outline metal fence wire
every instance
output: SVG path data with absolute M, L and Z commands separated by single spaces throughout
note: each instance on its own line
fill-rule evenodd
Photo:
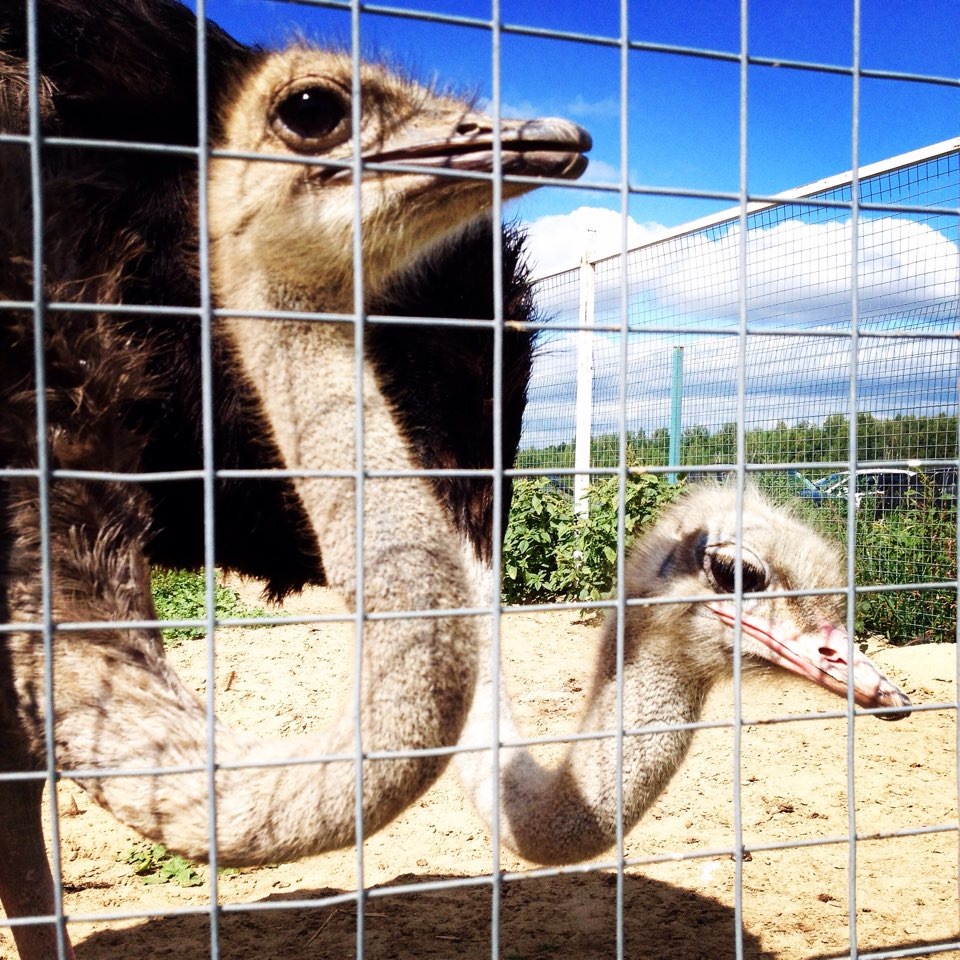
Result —
M 4 580 L 4 733 L 14 741 L 31 703 L 44 713 L 34 764 L 0 771 L 3 798 L 24 782 L 45 784 L 44 831 L 53 874 L 53 908 L 3 918 L 0 957 L 17 957 L 10 928 L 53 925 L 55 946 L 34 956 L 87 957 L 193 956 L 527 958 L 884 958 L 960 955 L 959 716 L 954 646 L 883 649 L 876 637 L 859 638 L 915 700 L 913 715 L 889 727 L 855 707 L 853 693 L 807 703 L 786 685 L 756 707 L 734 651 L 731 675 L 701 715 L 633 730 L 625 719 L 625 490 L 628 474 L 642 470 L 691 486 L 718 473 L 730 479 L 741 507 L 749 483 L 765 486 L 840 538 L 846 549 L 847 628 L 856 634 L 858 610 L 911 596 L 922 611 L 910 640 L 957 640 L 958 315 L 960 306 L 960 146 L 956 141 L 867 168 L 858 163 L 859 90 L 864 83 L 918 86 L 958 94 L 960 81 L 919 67 L 889 71 L 861 67 L 861 0 L 853 0 L 848 58 L 810 62 L 760 55 L 749 44 L 750 1 L 727 11 L 733 39 L 726 49 L 700 43 L 696 30 L 672 44 L 644 27 L 631 0 L 596 3 L 597 27 L 575 31 L 502 0 L 467 16 L 456 3 L 296 0 L 248 5 L 308 22 L 319 10 L 342 17 L 356 87 L 367 32 L 415 22 L 436 28 L 444 43 L 478 46 L 489 56 L 490 115 L 500 117 L 505 48 L 573 44 L 583 57 L 617 59 L 620 173 L 549 186 L 620 209 L 620 253 L 536 282 L 538 344 L 517 465 L 502 463 L 496 428 L 487 477 L 548 475 L 565 490 L 576 473 L 620 478 L 616 587 L 608 601 L 507 606 L 496 585 L 506 558 L 494 542 L 492 583 L 477 604 L 423 603 L 414 589 L 387 612 L 366 606 L 384 571 L 369 565 L 364 516 L 415 470 L 374 468 L 360 404 L 351 415 L 353 463 L 346 468 L 259 464 L 226 472 L 216 469 L 212 425 L 220 400 L 212 365 L 219 323 L 258 319 L 258 310 L 215 303 L 207 221 L 209 165 L 226 155 L 187 145 L 74 140 L 40 133 L 43 83 L 36 49 L 43 0 L 2 0 L 23 15 L 29 63 L 24 129 L 0 129 L 0 151 L 18 151 L 31 197 L 31 298 L 0 291 L 3 318 L 28 315 L 36 344 L 61 316 L 197 319 L 203 383 L 195 415 L 204 425 L 203 469 L 151 473 L 52 468 L 47 441 L 50 372 L 36 350 L 36 463 L 2 465 L 5 557 L 12 549 L 10 489 L 28 480 L 37 500 L 37 609 L 23 613 Z M 181 154 L 197 164 L 200 302 L 170 307 L 76 302 L 43 294 L 45 250 L 52 241 L 43 176 L 43 152 L 76 148 L 104 154 Z M 58 483 L 123 485 L 202 483 L 204 614 L 176 620 L 56 620 L 51 534 Z M 110 749 L 90 769 L 62 768 L 71 733 L 55 726 L 64 685 L 55 665 L 83 636 L 196 626 L 207 638 L 167 652 L 202 702 L 201 760 L 155 766 L 149 753 L 132 769 L 110 763 Z M 300 600 L 244 619 L 217 614 L 216 485 L 290 480 L 312 489 L 345 483 L 356 539 L 355 602 Z M 556 764 L 570 743 L 607 743 L 613 771 L 604 816 L 613 823 L 611 849 L 582 863 L 538 866 L 510 850 L 509 811 L 491 790 L 489 836 L 450 773 L 377 832 L 364 828 L 365 786 L 387 768 L 476 757 L 489 780 L 519 745 Z M 460 619 L 480 626 L 490 718 L 482 742 L 377 750 L 361 723 L 371 634 Z M 726 190 L 638 181 L 644 146 L 629 137 L 629 114 L 640 107 L 630 74 L 638 56 L 672 64 L 719 63 L 738 73 L 736 116 L 739 180 Z M 751 76 L 779 72 L 846 83 L 851 89 L 850 174 L 777 197 L 750 192 Z M 349 769 L 342 800 L 356 842 L 299 863 L 222 870 L 218 828 L 265 770 L 328 779 Z M 177 861 L 104 817 L 71 778 L 99 797 L 122 779 L 186 784 L 198 774 L 208 866 Z M 624 757 L 642 736 L 683 738 L 697 731 L 686 764 L 632 832 L 624 827 Z M 240 701 L 259 704 L 252 732 L 285 735 L 334 722 L 343 697 L 348 718 L 336 749 L 224 759 L 225 731 L 214 718 Z M 826 480 L 861 469 L 937 476 L 937 499 L 915 508 L 867 515 L 846 491 L 830 499 Z M 673 197 L 736 206 L 628 251 L 628 215 L 637 200 Z M 614 617 L 616 724 L 579 730 L 577 716 L 589 697 L 598 612 Z M 207 143 L 208 18 L 226 21 L 235 5 L 196 2 L 199 143 Z M 355 334 L 355 383 L 360 386 L 365 336 L 395 318 L 347 314 L 287 313 L 267 320 L 350 324 Z M 494 256 L 495 318 L 474 323 L 490 336 L 497 359 L 489 410 L 504 408 L 502 261 Z M 4 901 L 30 904 L 40 865 L 0 869 Z M 37 679 L 54 703 L 14 682 L 24 637 L 43 668 Z M 167 877 L 198 878 L 198 887 L 142 883 L 128 862 L 132 851 Z M 500 687 L 514 692 L 525 735 L 504 726 L 496 711 Z M 493 221 L 509 220 L 503 185 L 518 181 L 493 163 Z M 353 263 L 361 264 L 360 159 L 354 164 Z M 908 256 L 910 283 L 894 290 L 885 282 L 893 256 Z M 587 467 L 575 467 L 579 405 L 586 403 Z M 902 549 L 889 558 L 866 541 L 894 530 Z M 589 341 L 589 395 L 576 375 L 583 334 Z M 742 639 L 745 579 L 735 575 L 736 638 Z M 240 635 L 248 659 L 223 665 L 223 646 Z M 105 715 L 106 741 L 121 745 L 130 733 Z M 8 862 L 20 848 L 9 816 L 2 854 Z M 306 681 L 280 700 L 270 683 L 292 677 Z M 421 704 L 400 679 L 405 712 L 417 717 Z M 494 530 L 505 508 L 502 486 L 494 482 Z M 447 677 L 420 676 L 425 701 Z M 588 320 L 580 297 L 586 270 L 593 290 Z M 352 301 L 365 302 L 364 273 L 356 269 Z M 730 554 L 743 560 L 741 519 Z M 804 595 L 804 584 L 785 584 L 782 595 Z M 216 792 L 229 773 L 235 796 Z M 704 596 L 672 597 L 684 609 Z M 453 463 L 447 474 L 477 476 Z
M 581 268 L 543 278 L 537 288 L 538 300 L 551 319 L 534 372 L 522 443 L 521 464 L 550 470 L 569 468 L 575 461 L 615 468 L 618 458 L 618 418 L 623 407 L 627 429 L 627 461 L 633 466 L 668 467 L 674 476 L 689 467 L 688 481 L 727 475 L 737 461 L 738 370 L 744 372 L 744 437 L 747 464 L 774 468 L 756 475 L 786 500 L 831 507 L 830 500 L 811 484 L 843 494 L 842 474 L 852 447 L 848 411 L 850 366 L 850 173 L 789 191 L 779 201 L 756 204 L 746 216 L 746 316 L 750 337 L 742 356 L 738 337 L 741 225 L 739 209 L 708 217 L 618 256 L 592 260 L 587 256 Z M 956 267 L 960 202 L 960 151 L 954 139 L 860 169 L 857 188 L 864 208 L 859 223 L 856 457 L 863 472 L 858 492 L 862 520 L 899 512 L 888 506 L 912 486 L 921 497 L 925 484 L 953 483 L 957 458 L 957 363 L 960 361 L 955 339 L 960 312 Z M 890 551 L 890 543 L 864 521 L 856 531 L 860 580 L 873 585 L 940 581 L 946 572 L 942 542 L 936 537 L 912 537 L 909 552 Z M 953 599 L 935 591 L 917 597 L 916 612 L 901 620 L 899 639 L 951 639 L 957 618 Z M 617 331 L 618 291 L 625 261 L 628 294 L 627 374 L 621 399 L 619 333 Z M 846 510 L 814 510 L 815 520 L 843 536 L 846 531 Z M 573 330 L 582 319 L 595 329 L 583 355 Z M 956 522 L 952 497 L 937 498 L 947 529 Z M 578 389 L 577 371 L 586 365 L 591 373 Z M 590 449 L 579 461 L 574 454 L 579 444 Z M 573 492 L 572 478 L 560 485 Z
M 955 271 L 960 154 L 954 140 L 861 169 L 858 184 L 862 206 L 857 277 L 860 326 L 858 412 L 879 419 L 952 416 L 956 408 L 956 331 L 958 308 Z M 850 176 L 842 174 L 828 181 L 791 191 L 779 202 L 758 204 L 747 216 L 747 318 L 752 339 L 746 356 L 747 431 L 782 429 L 799 423 L 820 424 L 834 413 L 845 417 L 849 382 Z M 722 427 L 735 421 L 738 311 L 740 221 L 737 209 L 685 226 L 627 253 L 628 330 L 648 335 L 631 339 L 626 400 L 628 430 L 647 434 L 669 428 L 673 353 L 683 348 L 683 456 L 677 465 L 705 465 L 713 458 L 729 464 L 736 456 L 732 433 Z M 621 278 L 621 259 L 617 256 L 591 262 L 596 292 L 592 309 L 597 332 L 593 341 L 593 433 L 614 434 L 617 428 L 617 332 L 617 291 Z M 575 383 L 564 355 L 546 338 L 526 415 L 523 448 L 542 448 L 574 438 L 570 393 L 562 391 L 563 380 Z M 541 279 L 537 298 L 556 325 L 576 325 L 580 316 L 579 269 Z M 890 444 L 861 448 L 858 459 L 953 458 L 957 450 L 949 432 L 921 449 L 922 437 L 911 438 L 898 450 Z M 835 460 L 828 449 L 793 449 L 786 442 L 751 452 L 751 462 Z M 711 448 L 698 447 L 698 430 L 726 436 Z M 893 258 L 909 258 L 910 271 L 892 283 Z M 613 466 L 612 452 L 593 458 L 596 466 Z

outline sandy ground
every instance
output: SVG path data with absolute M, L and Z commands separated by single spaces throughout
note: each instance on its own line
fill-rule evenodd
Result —
M 742 953 L 745 958 L 831 958 L 849 954 L 849 862 L 845 721 L 808 718 L 801 722 L 745 726 L 742 737 L 742 830 L 747 854 L 742 866 Z M 895 724 L 865 717 L 855 725 L 855 809 L 860 840 L 856 845 L 856 936 L 860 951 L 926 947 L 958 940 L 957 719 L 954 709 L 924 711 Z M 629 867 L 624 876 L 623 944 L 625 957 L 706 960 L 736 956 L 732 731 L 699 730 L 689 759 L 653 809 L 625 841 L 626 857 L 660 861 Z M 470 806 L 450 771 L 405 815 L 365 844 L 365 958 L 486 958 L 491 956 L 491 851 L 487 833 Z M 144 841 L 97 808 L 82 791 L 67 782 L 60 789 L 65 902 L 78 960 L 208 957 L 210 952 L 209 887 L 148 886 L 121 860 Z M 357 956 L 356 901 L 341 895 L 357 888 L 357 854 L 350 849 L 288 864 L 223 875 L 219 882 L 221 904 L 259 906 L 223 911 L 219 922 L 220 955 L 225 958 L 339 958 Z M 341 625 L 225 630 L 218 637 L 220 715 L 229 723 L 268 734 L 294 735 L 329 721 L 350 684 L 350 627 Z M 508 880 L 499 888 L 499 956 L 509 960 L 616 957 L 616 872 L 597 870 Z M 523 729 L 532 736 L 571 731 L 582 706 L 598 628 L 566 612 L 512 615 L 503 623 L 512 690 Z M 955 647 L 920 646 L 878 651 L 874 659 L 920 703 L 955 702 Z M 834 710 L 843 703 L 810 685 L 780 677 L 744 687 L 745 714 L 751 719 Z M 171 651 L 176 667 L 197 690 L 203 689 L 203 643 L 198 641 Z M 336 611 L 336 599 L 319 589 L 287 605 L 290 613 Z M 487 877 L 476 883 L 433 892 L 377 892 L 418 883 Z M 732 693 L 729 684 L 710 697 L 708 717 L 729 717 Z M 535 867 L 504 852 L 502 869 L 527 873 Z M 16 957 L 8 931 L 0 931 L 0 958 Z M 868 840 L 868 836 L 927 828 L 923 835 Z M 116 921 L 103 916 L 137 910 L 141 917 Z M 960 957 L 960 950 L 936 950 L 928 956 Z M 187 908 L 196 914 L 164 915 Z

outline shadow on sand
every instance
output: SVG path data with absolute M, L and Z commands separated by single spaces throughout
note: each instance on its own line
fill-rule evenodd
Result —
M 500 956 L 507 960 L 577 960 L 616 957 L 616 880 L 611 873 L 592 873 L 514 881 L 503 884 L 500 911 Z M 490 958 L 492 892 L 486 885 L 368 897 L 366 901 L 364 951 L 365 960 L 412 960 L 416 958 Z M 712 899 L 647 877 L 627 875 L 624 890 L 624 956 L 641 960 L 724 960 L 735 957 L 733 909 Z M 356 909 L 352 904 L 223 913 L 220 928 L 220 952 L 224 960 L 289 960 L 356 957 Z M 210 929 L 206 916 L 150 919 L 127 929 L 96 932 L 81 940 L 82 928 L 74 928 L 77 960 L 136 960 L 164 956 L 195 960 L 210 956 Z M 271 903 L 336 896 L 341 890 L 300 890 L 268 898 Z M 744 960 L 770 960 L 773 955 L 762 951 L 756 937 L 744 932 Z M 441 881 L 452 877 L 402 875 L 389 885 Z

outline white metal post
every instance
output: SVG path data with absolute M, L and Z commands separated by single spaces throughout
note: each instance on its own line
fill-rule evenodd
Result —
M 574 507 L 576 514 L 585 517 L 589 509 L 586 494 L 590 479 L 589 472 L 592 423 L 593 347 L 593 330 L 595 310 L 595 267 L 592 258 L 592 236 L 581 258 L 580 271 L 580 292 L 579 329 L 577 335 L 577 368 L 575 448 Z

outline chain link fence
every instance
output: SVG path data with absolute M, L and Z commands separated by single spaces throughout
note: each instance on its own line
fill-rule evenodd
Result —
M 849 416 L 853 385 L 856 413 L 878 420 L 956 416 L 959 349 L 955 337 L 960 319 L 957 206 L 960 201 L 960 159 L 955 142 L 934 146 L 926 158 L 896 158 L 860 180 L 859 202 L 863 207 L 856 238 L 851 235 L 849 180 L 818 189 L 803 188 L 781 203 L 762 206 L 747 216 L 746 346 L 739 344 L 739 216 L 736 211 L 630 251 L 627 262 L 629 344 L 626 396 L 628 431 L 644 438 L 669 427 L 673 352 L 683 348 L 683 458 L 675 466 L 736 461 L 732 438 L 740 357 L 743 350 L 747 414 L 743 429 L 781 431 L 798 424 L 821 425 L 831 416 Z M 575 341 L 571 333 L 546 330 L 542 338 L 521 445 L 527 451 L 573 441 Z M 619 331 L 619 308 L 620 258 L 595 262 L 592 427 L 593 438 L 618 430 Z M 579 315 L 579 270 L 541 279 L 536 292 L 543 313 L 560 327 L 577 326 Z M 867 444 L 858 459 L 955 458 L 956 437 L 942 431 L 929 443 L 918 432 L 882 449 Z M 763 454 L 755 463 L 847 459 L 849 452 L 811 448 L 801 456 L 786 443 Z M 854 344 L 850 323 L 852 287 L 848 266 L 853 242 L 858 244 L 858 339 Z M 613 466 L 617 462 L 607 451 L 592 457 L 593 466 Z M 697 442 L 704 432 L 720 438 L 712 448 Z
M 738 210 L 690 225 L 627 253 L 627 338 L 626 379 L 621 397 L 619 287 L 624 263 L 617 255 L 539 281 L 537 292 L 542 311 L 550 318 L 536 362 L 518 466 L 545 470 L 616 467 L 620 453 L 620 408 L 625 407 L 625 449 L 629 466 L 661 469 L 691 481 L 728 475 L 742 459 L 755 478 L 845 540 L 849 469 L 856 469 L 858 568 L 865 584 L 941 583 L 955 578 L 950 544 L 955 537 L 958 440 L 957 379 L 960 366 L 960 266 L 957 207 L 960 202 L 960 152 L 954 140 L 861 170 L 858 186 L 859 219 L 850 220 L 851 177 L 844 175 L 785 194 L 780 202 L 755 205 L 742 220 Z M 913 611 L 894 625 L 898 641 L 954 638 L 956 605 L 955 591 L 917 591 Z M 592 375 L 577 390 L 578 339 L 572 329 L 585 322 L 593 327 L 587 359 Z M 581 284 L 594 291 L 593 302 L 582 307 Z M 739 291 L 744 267 L 746 299 L 741 317 Z M 572 493 L 573 478 L 560 474 L 556 482 Z M 575 432 L 578 408 L 588 431 Z M 739 390 L 744 394 L 743 419 L 737 417 Z M 856 279 L 849 274 L 854 249 L 858 266 Z M 878 534 L 896 525 L 897 537 Z

